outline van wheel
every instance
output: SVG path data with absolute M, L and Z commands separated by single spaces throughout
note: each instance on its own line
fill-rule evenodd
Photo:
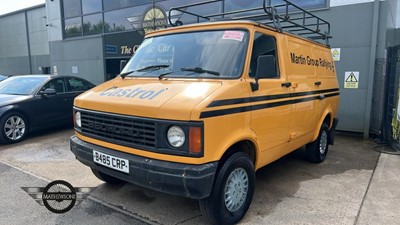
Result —
M 95 169 L 91 168 L 92 171 L 95 176 L 99 179 L 109 184 L 121 184 L 126 182 L 124 181 L 119 179 L 106 174 L 99 171 Z
M 319 163 L 324 161 L 328 152 L 328 148 L 329 144 L 328 145 L 329 135 L 329 128 L 327 124 L 323 123 L 320 130 L 319 134 L 316 140 L 306 146 L 306 156 L 307 160 L 308 160 L 315 163 Z
M 255 173 L 253 164 L 248 155 L 242 152 L 239 152 L 232 155 L 223 165 L 219 171 L 215 180 L 210 196 L 204 199 L 199 200 L 200 209 L 204 217 L 206 217 L 212 224 L 234 224 L 241 220 L 247 211 L 252 200 L 255 184 Z
M 28 126 L 27 121 L 23 115 L 17 112 L 10 112 L 6 114 L 1 117 L 0 122 L 0 129 L 1 127 L 0 136 L 0 142 L 4 143 L 5 144 L 15 143 L 20 141 L 24 139 L 28 131 Z

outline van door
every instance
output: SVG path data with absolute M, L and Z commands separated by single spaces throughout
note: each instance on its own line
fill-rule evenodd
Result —
M 320 120 L 320 111 L 318 96 L 318 78 L 316 75 L 316 70 L 318 62 L 318 58 L 314 56 L 312 50 L 315 46 L 314 45 L 302 40 L 294 39 L 289 36 L 287 41 L 288 45 L 288 55 L 290 58 L 290 72 L 292 84 L 291 93 L 293 101 L 291 128 L 291 148 L 297 148 L 307 143 L 314 133 L 315 129 L 317 129 L 317 124 Z
M 279 158 L 283 153 L 282 149 L 285 149 L 289 140 L 289 132 L 291 105 L 290 104 L 290 88 L 283 85 L 287 82 L 286 77 L 279 68 L 279 61 L 276 37 L 272 34 L 267 34 L 256 31 L 253 44 L 249 72 L 250 78 L 255 78 L 258 65 L 259 57 L 267 55 L 275 57 L 275 71 L 262 71 L 268 74 L 263 78 L 258 80 L 258 90 L 252 92 L 251 100 L 253 109 L 252 114 L 251 126 L 257 136 L 261 151 L 265 153 L 262 164 L 264 164 Z

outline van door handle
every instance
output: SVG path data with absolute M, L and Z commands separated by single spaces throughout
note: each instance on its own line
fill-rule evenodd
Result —
M 286 83 L 282 83 L 281 86 L 283 87 L 287 87 L 287 88 L 291 86 L 293 84 L 290 82 L 284 82 Z
M 320 86 L 321 85 L 321 81 L 318 81 L 314 83 L 315 85 Z

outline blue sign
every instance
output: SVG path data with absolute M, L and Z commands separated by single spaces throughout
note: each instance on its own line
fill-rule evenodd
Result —
M 105 45 L 105 50 L 106 54 L 117 54 L 117 46 L 113 45 Z

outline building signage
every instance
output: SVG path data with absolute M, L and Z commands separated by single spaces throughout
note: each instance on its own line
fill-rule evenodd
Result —
M 53 74 L 56 75 L 58 74 L 58 70 L 57 66 L 53 66 Z
M 78 74 L 78 66 L 72 66 L 72 73 L 74 74 Z
M 331 50 L 332 56 L 334 61 L 340 61 L 340 55 L 341 49 L 339 48 L 332 48 Z
M 358 88 L 359 80 L 359 73 L 358 71 L 355 71 L 351 72 L 345 72 L 344 84 L 344 88 L 351 88 L 356 89 Z
M 105 50 L 106 54 L 117 54 L 117 46 L 115 45 L 105 45 Z
M 152 31 L 160 29 L 166 28 L 168 24 L 165 11 L 164 11 L 161 7 L 157 6 L 153 8 L 151 8 L 145 13 L 143 18 L 142 25 L 143 28 L 146 33 Z
M 123 55 L 129 55 L 129 56 L 134 54 L 138 48 L 139 46 L 140 45 L 135 45 L 132 47 L 131 47 L 127 45 L 123 45 L 125 46 L 121 46 L 120 49 L 120 54 Z
M 143 35 L 136 31 L 131 31 L 133 32 L 129 32 L 116 34 L 105 35 L 105 42 L 104 49 L 106 57 L 111 58 L 120 58 L 131 57 L 136 51 L 140 45 L 143 40 Z

